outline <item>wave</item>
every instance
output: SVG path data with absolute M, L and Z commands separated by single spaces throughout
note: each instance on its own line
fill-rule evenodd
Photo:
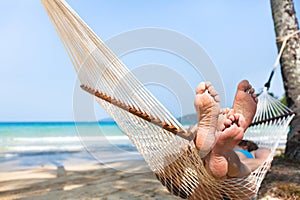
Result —
M 50 142 L 48 143 L 55 142 L 60 143 L 68 141 L 69 142 L 79 142 L 79 138 L 77 137 L 16 137 L 12 138 L 1 138 L 0 141 L 3 140 L 15 142 Z
M 81 136 L 83 137 L 77 136 L 57 137 L 6 137 L 0 138 L 0 142 L 15 142 L 15 143 L 19 142 L 23 142 L 27 143 L 30 142 L 36 142 L 55 143 L 62 143 L 69 142 L 67 143 L 74 142 L 79 142 L 83 140 L 101 140 L 118 141 L 122 141 L 126 140 L 129 141 L 128 137 L 124 135 L 121 136 L 117 135 L 115 136 Z
M 83 150 L 83 146 L 81 145 L 71 145 L 65 146 L 67 145 L 62 146 L 48 145 L 47 146 L 43 145 L 34 146 L 30 146 L 26 145 L 28 146 L 12 146 L 7 148 L 7 151 L 14 152 L 36 152 L 53 151 L 79 151 Z
M 132 151 L 135 151 L 135 148 L 130 141 L 127 136 L 105 136 L 79 137 L 75 136 L 71 137 L 28 137 L 2 138 L 0 140 L 0 153 L 32 152 L 63 151 L 73 152 L 76 151 L 84 151 L 87 149 L 91 149 L 99 151 L 109 151 L 111 148 L 115 148 Z M 8 154 L 4 156 L 7 157 L 12 155 Z

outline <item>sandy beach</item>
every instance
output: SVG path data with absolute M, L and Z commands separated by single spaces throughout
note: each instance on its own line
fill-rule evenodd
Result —
M 113 163 L 109 165 L 101 165 L 93 163 L 81 164 L 75 164 L 73 161 L 61 167 L 47 166 L 42 166 L 31 169 L 4 171 L 6 172 L 0 172 L 0 199 L 10 200 L 11 199 L 109 199 L 176 199 L 176 197 L 170 195 L 167 191 L 156 179 L 147 166 L 143 161 L 128 161 Z M 113 168 L 125 169 L 121 171 L 117 170 Z M 17 163 L 10 163 L 13 167 Z M 79 159 L 77 163 L 82 163 Z
M 95 161 L 91 161 L 76 159 L 65 161 L 63 166 L 59 167 L 51 166 L 41 166 L 25 169 L 17 169 L 18 162 L 6 162 L 2 166 L 6 165 L 7 170 L 10 165 L 12 170 L 0 171 L 0 199 L 6 200 L 15 199 L 46 199 L 104 199 L 104 200 L 117 199 L 180 199 L 169 194 L 168 192 L 160 183 L 149 169 L 144 161 L 133 161 L 115 162 L 110 164 L 100 165 Z M 259 195 L 259 199 L 269 200 L 288 199 L 300 199 L 299 194 L 300 183 L 299 182 L 299 165 L 295 163 L 278 158 L 276 158 L 271 169 L 263 183 Z

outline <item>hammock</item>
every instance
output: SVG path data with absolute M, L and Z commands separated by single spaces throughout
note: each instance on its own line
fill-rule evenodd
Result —
M 277 100 L 269 95 L 266 89 L 259 97 L 258 108 L 251 127 L 245 132 L 245 137 L 256 141 L 261 146 L 271 149 L 271 153 L 266 161 L 257 169 L 248 176 L 243 178 L 234 178 L 223 180 L 217 180 L 207 173 L 193 141 L 194 136 L 182 126 L 170 112 L 144 87 L 126 67 L 106 46 L 64 0 L 41 0 L 65 47 L 80 80 L 82 89 L 95 96 L 97 101 L 111 116 L 143 156 L 150 168 L 161 182 L 171 193 L 182 198 L 197 199 L 221 199 L 225 197 L 231 199 L 250 199 L 255 197 L 262 181 L 269 168 L 277 147 L 282 137 L 286 137 L 289 123 L 293 117 L 292 111 L 283 105 Z

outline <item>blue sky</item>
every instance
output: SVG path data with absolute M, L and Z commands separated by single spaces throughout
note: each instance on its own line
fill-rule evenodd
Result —
M 233 98 L 237 81 L 248 78 L 256 89 L 261 89 L 268 76 L 277 55 L 277 50 L 269 0 L 263 1 L 218 1 L 214 0 L 208 1 L 201 0 L 181 1 L 177 0 L 167 1 L 154 0 L 150 1 L 132 0 L 128 1 L 110 0 L 68 0 L 68 2 L 104 41 L 109 39 L 118 34 L 135 29 L 147 27 L 153 27 L 173 30 L 188 37 L 202 46 L 213 61 L 222 78 L 227 96 L 223 101 L 225 106 L 230 106 Z M 0 71 L 0 91 L 1 95 L 0 104 L 0 121 L 68 121 L 73 120 L 73 92 L 76 80 L 76 74 L 58 36 L 40 2 L 35 0 L 0 0 L 0 40 L 1 44 L 0 53 L 1 64 Z M 284 93 L 279 69 L 273 81 L 271 89 L 278 97 Z M 144 60 L 139 58 L 140 54 L 136 53 L 124 58 L 125 64 L 131 66 L 143 64 Z M 103 110 L 97 107 L 98 118 L 108 117 Z M 161 55 L 157 62 L 170 57 Z M 155 58 L 155 53 L 147 59 Z M 299 19 L 300 10 L 296 10 Z M 174 106 L 170 105 L 171 113 Z

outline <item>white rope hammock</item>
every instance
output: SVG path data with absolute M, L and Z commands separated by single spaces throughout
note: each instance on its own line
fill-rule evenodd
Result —
M 217 180 L 207 173 L 193 141 L 193 135 L 186 131 L 171 113 L 142 85 L 126 67 L 106 46 L 64 0 L 41 0 L 65 47 L 81 82 L 83 89 L 95 96 L 97 101 L 112 117 L 142 155 L 159 180 L 174 194 L 183 198 L 196 199 L 221 199 L 225 197 L 232 199 L 251 199 L 255 196 L 269 167 L 276 149 L 281 138 L 286 136 L 289 123 L 293 117 L 290 110 L 274 98 L 268 95 L 266 89 L 259 97 L 258 109 L 253 121 L 255 125 L 250 127 L 244 137 L 254 139 L 260 145 L 271 149 L 271 154 L 264 163 L 247 177 L 222 180 Z

